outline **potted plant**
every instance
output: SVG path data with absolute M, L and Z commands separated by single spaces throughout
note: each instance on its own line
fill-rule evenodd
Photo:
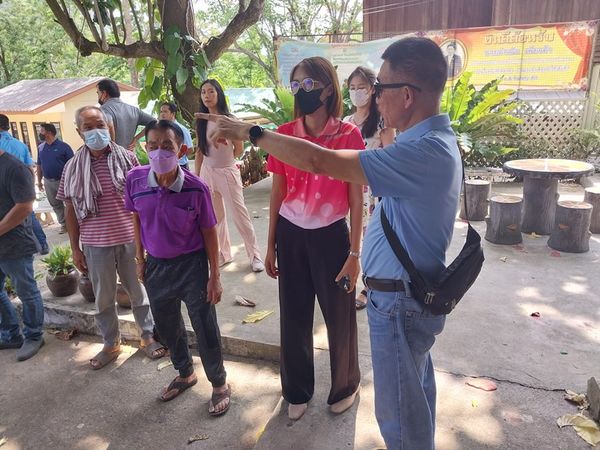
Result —
M 95 302 L 95 296 L 92 285 L 91 281 L 86 274 L 82 274 L 79 280 L 79 290 L 82 295 L 87 301 L 91 303 Z M 127 308 L 131 308 L 131 304 L 129 295 L 122 284 L 119 281 L 117 284 L 116 299 L 117 303 L 120 307 Z
M 72 259 L 72 253 L 70 247 L 66 246 L 56 246 L 49 255 L 41 260 L 46 266 L 48 271 L 46 277 L 47 285 L 53 295 L 57 297 L 62 297 L 74 294 L 77 290 L 79 278 L 79 273 L 75 268 Z

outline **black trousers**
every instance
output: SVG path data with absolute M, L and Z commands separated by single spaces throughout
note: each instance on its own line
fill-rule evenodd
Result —
M 226 373 L 224 369 L 219 327 L 218 327 L 215 307 L 207 302 L 208 260 L 205 251 L 201 250 L 169 259 L 156 258 L 149 255 L 147 259 L 144 284 L 147 292 L 157 331 L 161 339 L 167 346 L 175 369 L 179 371 L 180 377 L 188 377 L 194 372 L 191 353 L 188 346 L 187 335 L 181 312 L 181 302 L 185 302 L 192 325 L 197 337 L 198 351 L 207 377 L 214 387 L 222 386 L 226 380 Z
M 358 360 L 355 292 L 348 293 L 336 285 L 335 279 L 347 258 L 350 245 L 348 228 L 344 219 L 326 227 L 309 230 L 298 227 L 279 215 L 276 231 L 276 243 L 279 274 L 279 286 L 281 349 L 280 365 L 283 396 L 291 404 L 307 403 L 312 397 L 314 392 L 313 318 L 316 294 L 326 324 L 330 351 L 331 381 L 328 403 L 332 404 L 350 395 L 357 389 L 360 379 Z

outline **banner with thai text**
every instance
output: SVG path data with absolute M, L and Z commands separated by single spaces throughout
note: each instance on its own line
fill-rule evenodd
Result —
M 330 60 L 337 69 L 341 83 L 359 64 L 377 71 L 382 63 L 381 55 L 387 46 L 400 38 L 413 35 L 424 36 L 433 40 L 441 47 L 448 64 L 448 83 L 452 84 L 465 71 L 472 72 L 471 82 L 477 86 L 481 86 L 494 79 L 502 77 L 502 87 L 518 89 L 570 89 L 587 90 L 588 74 L 597 26 L 597 21 L 567 23 L 477 28 L 420 32 L 360 43 L 316 43 L 304 41 L 281 39 L 276 42 L 278 71 L 281 82 L 287 86 L 292 67 L 304 58 L 312 56 L 322 56 Z

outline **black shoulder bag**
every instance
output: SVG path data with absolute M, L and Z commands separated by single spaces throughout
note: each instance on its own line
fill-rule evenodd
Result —
M 381 204 L 381 221 L 385 235 L 396 256 L 410 276 L 410 286 L 412 295 L 423 304 L 432 314 L 441 315 L 449 314 L 455 307 L 478 277 L 484 261 L 484 257 L 480 236 L 469 222 L 466 242 L 456 259 L 445 269 L 437 280 L 431 284 L 420 273 L 413 263 L 390 224 Z M 465 197 L 465 214 L 468 218 L 467 207 L 464 167 L 463 161 L 463 190 Z

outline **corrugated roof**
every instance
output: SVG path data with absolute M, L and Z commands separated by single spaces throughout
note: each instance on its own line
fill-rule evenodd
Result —
M 0 89 L 0 113 L 37 113 L 57 104 L 71 97 L 94 87 L 96 83 L 105 77 L 88 77 L 86 78 L 52 79 L 41 79 L 23 80 L 16 83 Z M 118 82 L 120 88 L 127 91 L 138 90 L 135 88 Z

